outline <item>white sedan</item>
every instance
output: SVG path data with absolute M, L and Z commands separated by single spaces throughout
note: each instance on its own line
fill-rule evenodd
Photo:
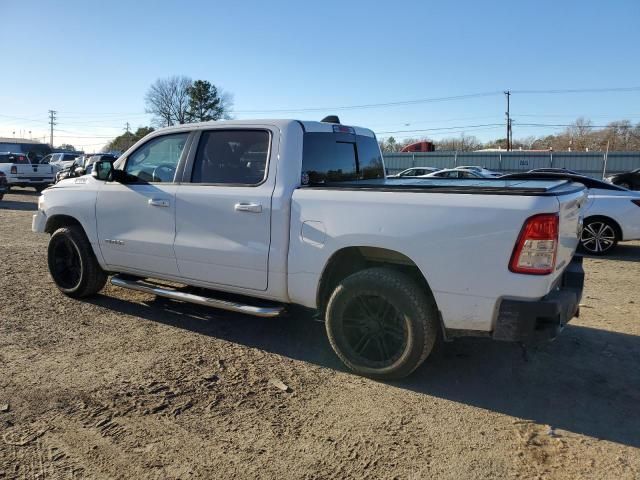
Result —
M 473 171 L 480 174 L 484 177 L 498 177 L 504 174 L 502 173 L 493 171 L 480 166 L 458 166 L 454 169 L 462 170 Z
M 432 178 L 434 177 L 441 178 L 496 178 L 491 175 L 485 174 L 483 172 L 470 169 L 456 168 L 454 169 L 445 169 L 426 175 L 422 176 L 422 178 Z
M 587 202 L 583 208 L 583 227 L 579 247 L 584 253 L 601 256 L 609 254 L 616 246 L 618 242 L 636 240 L 640 240 L 640 192 L 634 191 L 600 180 L 572 173 L 531 171 L 529 172 L 504 175 L 500 178 L 505 180 L 558 179 L 568 179 L 575 182 L 583 183 L 588 190 L 588 197 Z
M 637 192 L 596 180 L 589 188 L 588 200 L 584 212 L 584 222 L 580 245 L 582 250 L 586 253 L 594 255 L 605 255 L 611 252 L 619 241 L 640 240 L 640 192 Z
M 388 175 L 387 178 L 404 178 L 421 177 L 431 173 L 436 172 L 440 170 L 439 168 L 431 167 L 411 167 L 397 174 L 393 175 Z

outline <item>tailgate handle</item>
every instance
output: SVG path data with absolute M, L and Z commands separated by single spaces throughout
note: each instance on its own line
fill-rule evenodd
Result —
M 148 204 L 151 206 L 165 207 L 169 207 L 169 202 L 168 200 L 160 199 L 149 199 Z
M 258 203 L 237 203 L 234 208 L 237 211 L 247 212 L 260 213 L 262 212 L 262 205 Z

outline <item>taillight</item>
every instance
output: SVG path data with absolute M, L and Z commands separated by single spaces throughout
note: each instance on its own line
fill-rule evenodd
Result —
M 17 166 L 13 165 L 12 167 L 11 165 L 10 173 L 13 174 L 17 174 Z
M 633 203 L 638 206 L 640 206 L 640 199 L 635 199 L 637 200 L 631 200 L 632 202 Z
M 526 221 L 519 236 L 512 255 L 509 266 L 510 271 L 516 273 L 540 275 L 550 274 L 554 271 L 558 242 L 559 220 L 558 214 L 539 214 L 531 217 Z

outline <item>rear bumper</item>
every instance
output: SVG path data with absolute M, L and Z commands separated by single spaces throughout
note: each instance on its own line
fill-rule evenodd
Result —
M 582 295 L 584 280 L 584 273 L 581 256 L 575 256 L 565 271 L 557 288 L 541 299 L 536 301 L 504 300 L 501 303 L 495 328 L 491 336 L 497 340 L 533 343 L 555 338 L 572 318 L 579 315 L 579 305 Z
M 15 186 L 20 187 L 38 185 L 46 185 L 53 184 L 55 179 L 51 178 L 30 178 L 32 179 L 24 178 L 19 178 L 16 177 L 8 179 L 8 186 Z

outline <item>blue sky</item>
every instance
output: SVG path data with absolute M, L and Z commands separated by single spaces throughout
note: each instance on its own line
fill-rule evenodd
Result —
M 235 118 L 289 117 L 320 120 L 325 114 L 338 113 L 344 123 L 371 127 L 382 138 L 400 130 L 451 129 L 399 133 L 393 136 L 428 136 L 435 139 L 467 133 L 485 140 L 504 135 L 500 126 L 472 127 L 504 123 L 505 97 L 498 94 L 456 100 L 374 108 L 337 110 L 333 107 L 383 103 L 515 90 L 582 89 L 639 86 L 640 4 L 637 0 L 584 1 L 412 1 L 378 2 L 325 0 L 321 2 L 285 1 L 152 1 L 0 0 L 0 56 L 3 68 L 0 77 L 0 136 L 47 134 L 47 109 L 59 111 L 55 143 L 69 142 L 88 150 L 99 149 L 109 136 L 121 133 L 127 120 L 135 127 L 150 123 L 144 112 L 144 95 L 150 84 L 160 77 L 177 74 L 208 80 L 234 95 Z M 547 134 L 559 129 L 519 126 L 525 123 L 564 124 L 584 115 L 600 125 L 622 117 L 640 123 L 640 90 L 628 92 L 555 94 L 514 94 L 511 98 L 515 137 Z M 263 111 L 328 107 L 325 111 L 271 112 Z

